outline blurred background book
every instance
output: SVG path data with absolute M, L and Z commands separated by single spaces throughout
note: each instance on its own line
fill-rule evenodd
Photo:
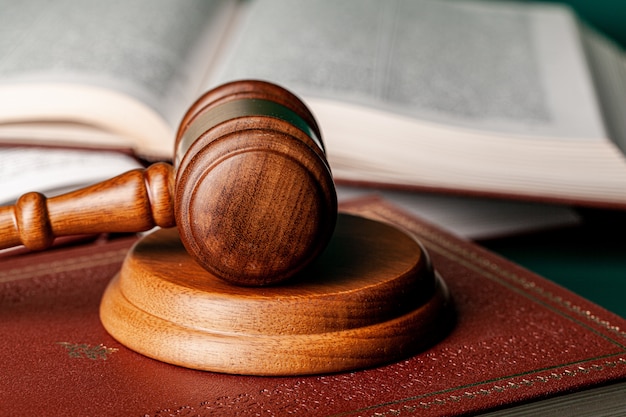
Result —
M 618 277 L 626 268 L 620 255 L 607 260 L 600 255 L 620 252 L 626 203 L 626 165 L 623 154 L 623 107 L 626 102 L 623 51 L 626 33 L 621 24 L 626 6 L 614 1 L 513 2 L 499 1 L 341 2 L 304 2 L 298 7 L 285 7 L 280 0 L 170 2 L 166 1 L 54 2 L 28 1 L 3 1 L 0 22 L 0 134 L 0 201 L 11 202 L 24 192 L 35 190 L 53 193 L 109 177 L 152 160 L 171 159 L 174 131 L 181 114 L 202 91 L 230 78 L 261 77 L 288 86 L 310 103 L 320 122 L 342 199 L 376 192 L 460 236 L 476 240 L 566 285 L 579 268 L 587 268 L 598 279 L 575 288 L 583 293 L 610 285 L 613 294 L 624 294 L 626 283 Z M 487 63 L 505 57 L 502 73 Z M 405 132 L 412 139 L 432 138 L 420 144 L 406 144 Z M 559 114 L 554 125 L 540 123 L 549 114 Z M 454 48 L 449 51 L 427 49 L 430 44 Z M 387 128 L 386 134 L 371 128 L 370 121 Z M 357 88 L 361 81 L 373 87 L 373 93 Z M 626 314 L 614 299 L 608 308 Z M 567 153 L 561 150 L 560 143 L 569 142 Z

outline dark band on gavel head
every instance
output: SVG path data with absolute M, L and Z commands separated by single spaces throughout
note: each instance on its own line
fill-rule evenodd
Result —
M 297 113 L 285 106 L 274 101 L 263 99 L 247 98 L 243 98 L 220 104 L 210 109 L 199 114 L 187 128 L 177 142 L 176 146 L 174 166 L 178 167 L 182 158 L 191 145 L 199 136 L 220 124 L 232 119 L 254 116 L 276 118 L 284 121 L 296 127 L 310 137 L 311 139 L 320 150 L 324 151 L 324 146 L 319 135 L 319 131 L 311 126 L 301 117 Z

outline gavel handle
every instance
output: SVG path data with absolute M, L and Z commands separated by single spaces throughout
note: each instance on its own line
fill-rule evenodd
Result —
M 44 249 L 51 245 L 56 237 L 83 234 L 110 232 L 136 232 L 148 230 L 156 226 L 170 227 L 175 225 L 173 202 L 173 167 L 165 163 L 156 163 L 146 169 L 132 170 L 113 178 L 86 188 L 48 199 L 43 194 L 32 192 L 22 195 L 13 206 L 0 207 L 0 248 L 7 248 L 22 244 L 32 250 Z

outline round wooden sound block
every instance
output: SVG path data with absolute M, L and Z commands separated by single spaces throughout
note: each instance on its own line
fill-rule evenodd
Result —
M 278 286 L 266 287 L 240 287 L 219 280 L 194 262 L 185 251 L 174 228 L 159 230 L 141 239 L 129 253 L 120 272 L 105 290 L 100 309 L 102 323 L 109 333 L 127 347 L 152 358 L 190 368 L 236 374 L 265 375 L 293 375 L 326 373 L 370 367 L 404 358 L 437 342 L 449 331 L 453 317 L 449 294 L 443 281 L 433 270 L 425 250 L 413 237 L 387 224 L 341 213 L 329 246 L 317 260 L 294 278 Z

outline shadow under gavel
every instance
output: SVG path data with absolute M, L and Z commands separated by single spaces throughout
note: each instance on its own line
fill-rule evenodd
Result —
M 337 213 L 337 198 L 319 129 L 312 114 L 298 98 L 283 88 L 267 82 L 248 80 L 228 83 L 206 93 L 188 111 L 181 122 L 176 139 L 173 165 L 158 162 L 144 170 L 134 170 L 98 184 L 52 198 L 33 192 L 22 195 L 13 206 L 0 207 L 0 248 L 23 245 L 32 250 L 40 250 L 49 247 L 57 236 L 110 232 L 141 232 L 157 226 L 166 228 L 176 226 L 186 250 L 200 265 L 215 276 L 236 284 L 249 286 L 274 284 L 292 276 L 316 258 L 326 246 L 334 230 Z

